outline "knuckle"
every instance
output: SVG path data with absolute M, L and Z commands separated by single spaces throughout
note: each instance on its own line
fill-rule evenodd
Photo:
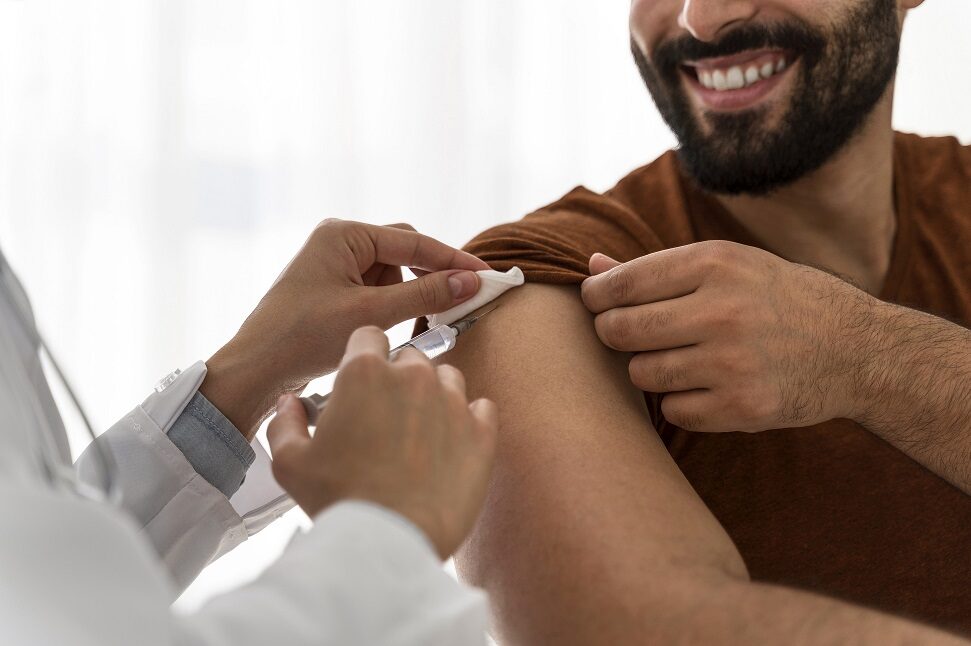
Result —
M 339 241 L 346 240 L 351 236 L 350 232 L 354 224 L 350 222 L 335 218 L 329 218 L 322 221 L 315 227 L 310 236 L 308 242 L 308 246 L 320 248 L 335 244 Z
M 326 218 L 318 223 L 318 224 L 315 228 L 315 232 L 325 233 L 329 234 L 336 230 L 340 230 L 346 227 L 349 223 L 343 220 L 336 218 Z
M 736 345 L 724 345 L 711 350 L 708 355 L 708 360 L 712 368 L 720 374 L 726 375 L 730 377 L 737 377 L 745 373 L 752 360 L 751 356 Z
M 670 263 L 657 263 L 652 265 L 650 272 L 650 278 L 653 283 L 658 284 L 664 284 L 670 280 L 673 268 Z
M 386 333 L 379 327 L 375 325 L 366 325 L 356 329 L 353 334 L 357 336 L 382 336 Z
M 634 291 L 635 281 L 632 271 L 626 266 L 622 266 L 615 269 L 607 275 L 605 282 L 606 292 L 613 302 L 626 303 L 632 296 Z
M 667 420 L 676 426 L 686 430 L 697 430 L 704 427 L 704 419 L 702 415 L 688 407 L 678 403 L 678 400 L 673 398 L 665 398 L 661 404 L 662 412 Z
M 381 357 L 376 355 L 367 354 L 358 356 L 353 358 L 342 368 L 341 372 L 347 378 L 358 380 L 370 381 L 376 378 L 381 372 L 387 368 L 387 361 Z
M 646 391 L 651 391 L 652 385 L 648 379 L 649 373 L 649 359 L 644 355 L 637 355 L 630 361 L 628 369 L 630 378 L 632 383 L 641 390 Z
M 672 323 L 674 315 L 671 310 L 652 307 L 637 310 L 635 327 L 645 334 L 653 334 Z
M 710 272 L 724 271 L 730 268 L 734 265 L 735 258 L 736 244 L 722 240 L 713 240 L 699 243 L 696 248 L 696 252 L 702 268 Z
M 464 374 L 457 368 L 448 364 L 444 364 L 437 367 L 439 373 L 442 377 L 460 385 L 464 385 L 465 381 Z
M 598 315 L 595 321 L 595 327 L 602 341 L 614 349 L 621 349 L 626 346 L 633 333 L 633 328 L 630 318 L 627 313 L 615 310 L 611 310 L 599 315 Z
M 776 406 L 775 398 L 764 392 L 753 389 L 737 393 L 732 397 L 731 408 L 740 421 L 746 424 L 758 424 L 773 417 Z
M 438 384 L 438 380 L 435 366 L 427 360 L 421 361 L 413 361 L 399 367 L 399 372 L 405 385 L 417 391 L 428 391 Z
M 419 302 L 426 308 L 433 308 L 440 303 L 448 302 L 445 285 L 442 281 L 424 280 L 418 280 L 417 283 Z
M 654 379 L 659 392 L 669 392 L 674 390 L 678 390 L 680 385 L 684 382 L 685 376 L 685 370 L 683 366 L 675 364 L 673 365 L 661 365 L 656 368 Z
M 733 334 L 738 332 L 744 326 L 744 319 L 745 309 L 740 303 L 733 299 L 723 299 L 710 307 L 708 316 L 710 326 L 720 332 Z

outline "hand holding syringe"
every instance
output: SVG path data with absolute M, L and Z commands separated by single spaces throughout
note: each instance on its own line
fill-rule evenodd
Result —
M 393 361 L 400 352 L 408 348 L 414 348 L 423 354 L 429 359 L 433 359 L 449 351 L 455 347 L 457 337 L 466 332 L 480 319 L 495 310 L 495 307 L 481 314 L 463 319 L 450 324 L 441 324 L 430 329 L 424 333 L 393 349 L 389 353 L 389 361 Z M 314 426 L 321 411 L 325 408 L 331 393 L 323 394 L 313 394 L 300 398 L 307 414 L 310 426 Z

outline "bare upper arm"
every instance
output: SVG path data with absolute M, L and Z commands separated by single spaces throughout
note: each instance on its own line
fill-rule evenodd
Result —
M 487 397 L 499 404 L 501 424 L 497 460 L 484 511 L 472 536 L 456 559 L 462 576 L 490 592 L 500 638 L 507 644 L 617 643 L 661 631 L 656 611 L 665 597 L 675 593 L 663 573 L 694 570 L 746 577 L 744 564 L 727 535 L 687 483 L 653 429 L 642 394 L 629 383 L 626 356 L 604 348 L 594 333 L 592 318 L 580 302 L 578 288 L 529 285 L 504 296 L 497 309 L 462 340 L 448 360 L 466 373 L 470 398 Z

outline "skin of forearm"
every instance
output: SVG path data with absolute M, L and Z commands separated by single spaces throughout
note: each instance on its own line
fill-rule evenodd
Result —
M 965 492 L 971 494 L 971 330 L 932 315 L 891 304 L 882 303 L 872 311 L 871 330 L 858 377 L 857 412 L 853 418 L 875 434 Z
M 681 585 L 688 590 L 683 594 L 691 603 L 679 602 L 691 613 L 683 613 L 677 630 L 671 632 L 673 644 L 719 643 L 728 646 L 736 645 L 785 643 L 791 646 L 855 645 L 891 646 L 909 644 L 961 645 L 968 646 L 971 642 L 934 628 L 833 599 L 785 587 L 738 580 L 700 578 Z

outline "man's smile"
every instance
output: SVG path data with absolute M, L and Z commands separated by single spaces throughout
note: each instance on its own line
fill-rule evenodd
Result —
M 765 101 L 773 90 L 783 84 L 785 80 L 793 75 L 789 73 L 798 63 L 798 59 L 793 53 L 778 49 L 766 50 L 745 51 L 731 56 L 690 61 L 681 66 L 681 73 L 690 92 L 703 107 L 709 110 L 724 112 L 750 109 Z

